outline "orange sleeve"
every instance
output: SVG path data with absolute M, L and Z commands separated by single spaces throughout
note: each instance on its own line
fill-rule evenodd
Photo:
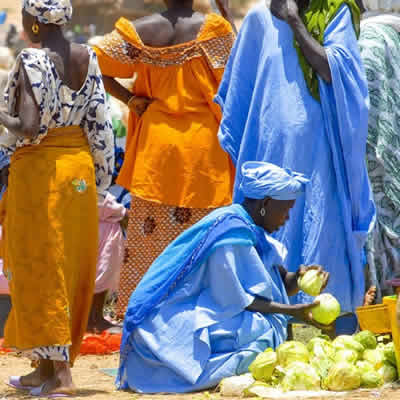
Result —
M 116 59 L 111 57 L 102 50 L 101 48 L 94 46 L 94 49 L 97 55 L 100 68 L 103 75 L 112 77 L 117 78 L 125 78 L 127 79 L 132 77 L 134 73 L 134 64 L 130 64 L 121 62 Z
M 223 68 L 218 69 L 214 69 L 210 68 L 207 61 L 203 58 L 198 58 L 193 60 L 192 61 L 192 70 L 195 76 L 197 82 L 200 88 L 205 97 L 210 109 L 219 123 L 222 118 L 222 113 L 219 105 L 213 101 L 218 89 L 224 70 Z

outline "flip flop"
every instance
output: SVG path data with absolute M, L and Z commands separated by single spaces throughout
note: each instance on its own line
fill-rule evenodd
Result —
M 34 388 L 30 391 L 30 395 L 34 397 L 45 398 L 53 399 L 60 398 L 70 398 L 75 396 L 71 393 L 72 394 L 60 393 L 55 392 L 53 393 L 48 393 L 46 394 L 42 393 L 46 383 L 45 383 L 38 387 Z
M 21 378 L 21 376 L 10 376 L 8 382 L 4 382 L 7 383 L 5 384 L 15 389 L 20 390 L 24 390 L 29 391 L 34 389 L 36 387 L 32 386 L 26 386 L 22 385 L 20 380 Z

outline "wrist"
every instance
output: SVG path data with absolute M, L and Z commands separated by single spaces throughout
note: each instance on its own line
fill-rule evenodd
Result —
M 133 111 L 135 107 L 134 106 L 134 102 L 136 98 L 135 94 L 134 96 L 133 94 L 128 100 L 127 104 L 128 108 L 132 110 L 133 108 Z

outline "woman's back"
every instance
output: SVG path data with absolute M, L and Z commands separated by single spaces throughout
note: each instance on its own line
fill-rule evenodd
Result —
M 117 22 L 115 31 L 105 36 L 99 46 L 98 53 L 103 74 L 110 76 L 130 77 L 137 73 L 138 77 L 135 83 L 134 94 L 152 99 L 152 103 L 140 119 L 132 115 L 131 124 L 134 128 L 135 148 L 128 143 L 128 147 L 134 158 L 127 156 L 118 181 L 132 191 L 136 196 L 165 204 L 198 208 L 217 207 L 231 203 L 232 171 L 228 155 L 223 152 L 218 142 L 217 135 L 221 111 L 213 100 L 233 43 L 234 37 L 230 24 L 223 18 L 215 14 L 203 15 L 195 13 L 187 18 L 177 18 L 175 24 L 163 15 L 154 15 L 134 23 L 122 18 Z M 172 188 L 169 182 L 178 182 Z
M 12 79 L 17 81 L 20 70 L 20 66 L 22 62 L 30 81 L 35 99 L 39 109 L 40 121 L 40 127 L 39 136 L 47 133 L 49 129 L 73 125 L 83 125 L 88 116 L 90 105 L 98 93 L 103 88 L 99 86 L 101 78 L 95 53 L 87 47 L 72 46 L 70 55 L 64 56 L 46 49 L 27 49 L 22 52 L 12 72 Z M 17 88 L 11 85 L 8 89 L 9 101 L 15 101 Z
M 11 72 L 8 86 L 6 90 L 7 103 L 10 114 L 17 115 L 18 85 L 19 77 L 23 67 L 28 77 L 39 116 L 39 131 L 37 136 L 26 138 L 4 138 L 2 145 L 9 154 L 13 153 L 16 148 L 34 144 L 40 144 L 50 130 L 63 127 L 78 126 L 82 128 L 88 139 L 96 170 L 97 186 L 100 194 L 110 186 L 113 161 L 113 138 L 111 121 L 109 115 L 101 73 L 98 65 L 96 53 L 88 46 L 71 45 L 68 51 L 60 53 L 44 49 L 26 49 L 21 52 Z
M 66 48 L 63 49 L 58 52 L 51 51 L 47 49 L 44 49 L 54 64 L 61 81 L 72 90 L 78 91 L 85 83 L 89 71 L 90 55 L 86 46 L 73 43 L 68 43 Z
M 150 16 L 139 19 L 133 22 L 134 26 L 144 45 L 151 47 L 166 47 L 189 42 L 196 39 L 205 20 L 205 16 L 200 13 L 194 12 L 191 10 L 184 10 L 179 13 L 171 13 L 170 11 L 160 14 L 154 14 Z

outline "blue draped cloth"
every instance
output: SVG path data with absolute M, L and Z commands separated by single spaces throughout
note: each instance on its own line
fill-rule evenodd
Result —
M 332 74 L 331 85 L 319 78 L 321 103 L 314 99 L 307 88 L 293 43 L 293 32 L 287 23 L 274 17 L 263 2 L 254 7 L 245 19 L 229 60 L 216 100 L 223 110 L 223 117 L 219 134 L 220 144 L 230 155 L 236 167 L 236 179 L 234 191 L 234 201 L 239 203 L 244 199 L 240 188 L 242 164 L 247 161 L 265 161 L 305 174 L 311 181 L 303 198 L 297 200 L 289 222 L 277 233 L 276 238 L 288 247 L 287 267 L 291 271 L 297 270 L 300 264 L 321 264 L 332 274 L 326 291 L 333 293 L 339 300 L 344 311 L 352 311 L 363 302 L 364 283 L 362 251 L 365 240 L 375 221 L 375 209 L 365 163 L 365 157 L 368 117 L 368 89 L 349 9 L 344 4 L 325 31 L 324 44 Z M 311 300 L 301 292 L 293 301 L 302 302 Z
M 249 365 L 258 353 L 269 347 L 276 347 L 286 339 L 287 316 L 277 314 L 264 315 L 246 310 L 257 295 L 282 304 L 288 304 L 289 300 L 278 267 L 283 264 L 287 249 L 253 223 L 252 219 L 240 205 L 234 205 L 216 210 L 186 231 L 167 247 L 150 268 L 131 297 L 124 322 L 119 373 L 117 379 L 117 388 L 146 393 L 169 392 L 173 393 L 195 391 L 215 386 L 225 377 L 246 372 Z

